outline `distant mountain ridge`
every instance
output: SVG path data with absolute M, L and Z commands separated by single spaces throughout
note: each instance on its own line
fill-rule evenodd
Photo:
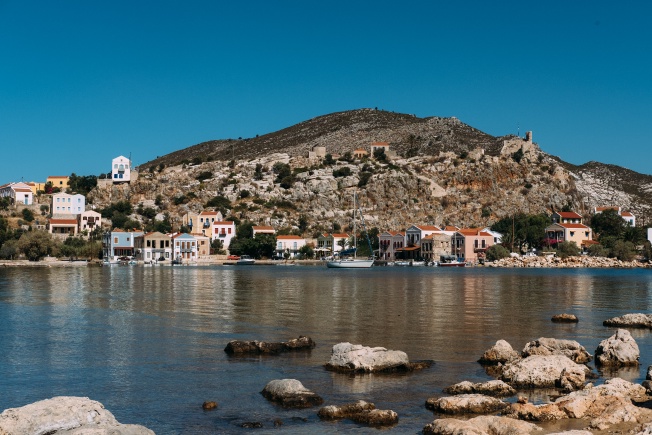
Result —
M 517 212 L 539 213 L 568 205 L 588 217 L 595 206 L 617 205 L 636 214 L 638 224 L 646 223 L 652 209 L 652 177 L 613 165 L 591 162 L 577 166 L 541 151 L 537 145 L 513 135 L 494 137 L 466 124 L 455 118 L 423 117 L 372 109 L 359 109 L 319 116 L 278 131 L 252 138 L 215 140 L 194 145 L 157 158 L 139 166 L 143 179 L 134 184 L 128 197 L 134 202 L 153 202 L 153 192 L 165 192 L 166 197 L 180 203 L 185 192 L 192 191 L 196 198 L 168 208 L 181 216 L 187 210 L 200 210 L 211 196 L 219 194 L 229 197 L 238 207 L 240 218 L 281 226 L 295 226 L 299 215 L 317 216 L 323 221 L 342 220 L 347 212 L 346 191 L 358 187 L 369 221 L 386 229 L 404 228 L 408 223 L 439 224 L 448 223 L 463 226 L 484 226 Z M 333 176 L 333 168 L 307 159 L 308 152 L 316 146 L 324 146 L 328 154 L 341 155 L 359 148 L 369 149 L 370 143 L 387 142 L 398 157 L 389 165 L 354 163 L 338 162 L 338 166 L 350 166 L 350 177 Z M 271 167 L 278 161 L 288 163 L 298 172 L 295 185 L 287 190 L 275 182 Z M 295 209 L 281 210 L 274 206 L 273 213 L 255 204 L 276 203 L 280 200 L 294 202 Z M 265 177 L 261 182 L 253 182 L 256 163 L 264 167 Z M 198 174 L 209 171 L 213 178 L 200 182 L 195 180 Z M 250 191 L 253 197 L 243 199 L 239 195 L 243 190 Z M 226 166 L 233 158 L 237 164 L 232 169 Z M 157 188 L 151 186 L 151 182 L 164 183 Z M 364 176 L 370 181 L 363 185 L 360 181 Z M 520 146 L 522 159 L 516 156 Z M 193 160 L 202 161 L 200 165 L 192 164 Z

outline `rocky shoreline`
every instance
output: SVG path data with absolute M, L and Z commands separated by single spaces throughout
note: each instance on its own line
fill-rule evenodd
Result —
M 550 255 L 548 256 L 509 257 L 482 265 L 477 265 L 473 267 L 506 268 L 618 268 L 623 269 L 652 268 L 652 263 L 636 260 L 629 262 L 619 260 L 615 258 L 582 256 L 563 258 Z M 48 258 L 41 261 L 15 260 L 0 260 L 0 267 L 64 267 L 94 265 L 102 265 L 99 260 L 90 261 L 84 260 L 62 260 L 54 258 Z M 320 260 L 256 260 L 256 265 L 299 266 L 323 266 L 324 262 Z M 220 259 L 203 259 L 198 262 L 189 265 L 199 266 L 234 265 L 236 261 L 231 261 Z M 158 264 L 165 266 L 172 266 L 171 262 Z M 142 266 L 142 261 L 137 264 Z M 383 263 L 377 266 L 383 267 Z

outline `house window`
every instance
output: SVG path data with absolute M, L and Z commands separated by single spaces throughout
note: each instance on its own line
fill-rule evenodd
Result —
M 570 232 L 570 237 L 574 237 L 575 232 L 573 231 Z
M 151 241 L 149 240 L 147 240 L 146 244 L 148 248 L 151 247 Z
M 231 228 L 228 228 L 228 234 L 231 234 Z
M 484 240 L 482 240 L 482 248 L 485 248 L 486 246 L 486 241 Z

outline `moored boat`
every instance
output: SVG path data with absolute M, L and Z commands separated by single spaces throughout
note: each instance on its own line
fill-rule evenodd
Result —
M 247 255 L 242 255 L 239 260 L 236 261 L 236 265 L 251 265 L 255 264 L 255 259 Z

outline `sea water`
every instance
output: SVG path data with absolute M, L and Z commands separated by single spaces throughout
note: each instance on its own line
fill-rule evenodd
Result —
M 0 410 L 62 395 L 84 396 L 102 402 L 120 422 L 144 425 L 159 434 L 243 433 L 242 423 L 259 421 L 264 426 L 255 433 L 378 433 L 349 421 L 321 422 L 315 409 L 287 410 L 267 401 L 260 393 L 269 380 L 291 378 L 323 397 L 325 404 L 343 404 L 362 399 L 398 413 L 399 421 L 392 433 L 417 433 L 437 416 L 423 406 L 428 397 L 441 396 L 443 387 L 465 380 L 478 382 L 492 379 L 476 361 L 496 340 L 505 339 L 517 350 L 541 336 L 577 340 L 593 355 L 598 343 L 616 331 L 601 324 L 608 318 L 634 312 L 649 312 L 652 301 L 652 270 L 581 269 L 405 268 L 377 267 L 364 270 L 329 269 L 316 266 L 208 266 L 3 268 L 0 272 Z M 349 376 L 324 370 L 333 345 L 341 341 L 405 351 L 411 360 L 433 360 L 431 368 L 406 374 Z M 269 356 L 228 356 L 223 349 L 230 340 L 286 341 L 303 334 L 317 342 L 316 349 Z M 639 383 L 652 361 L 652 331 L 630 330 L 641 350 L 640 368 L 600 374 L 597 384 L 614 375 Z M 580 318 L 577 324 L 551 323 L 552 315 L 571 312 Z M 201 404 L 209 399 L 218 402 L 217 410 L 203 411 Z M 282 428 L 273 428 L 275 419 L 283 422 Z M 546 401 L 544 393 L 532 399 Z

